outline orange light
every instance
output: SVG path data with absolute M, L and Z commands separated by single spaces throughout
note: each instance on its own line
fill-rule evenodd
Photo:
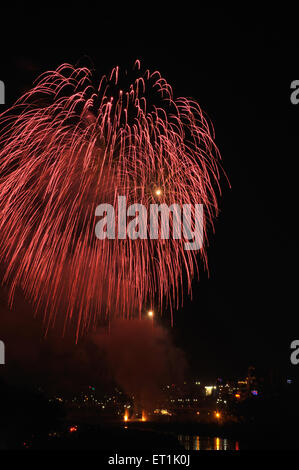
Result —
M 152 310 L 149 310 L 148 312 L 148 316 L 151 317 L 153 317 L 154 313 Z
M 218 412 L 215 412 L 215 415 L 218 420 L 221 416 L 222 415 Z
M 143 411 L 142 411 L 142 419 L 141 419 L 144 423 L 147 419 L 146 418 L 145 412 Z
M 240 398 L 240 394 L 238 393 L 236 393 L 235 396 L 235 398 L 239 399 Z
M 161 189 L 158 188 L 155 192 L 156 195 L 159 196 L 163 193 L 162 192 Z
M 76 427 L 78 426 L 72 426 L 69 428 L 69 432 L 74 433 L 72 432 L 76 432 L 78 428 Z
M 124 421 L 127 422 L 128 420 L 128 414 L 126 410 L 124 417 Z

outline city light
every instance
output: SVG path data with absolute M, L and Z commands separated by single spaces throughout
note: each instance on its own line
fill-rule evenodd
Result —
M 155 409 L 154 412 L 155 414 L 159 414 L 164 415 L 172 416 L 172 413 L 170 412 L 166 409 Z
M 205 390 L 206 396 L 208 396 L 212 395 L 214 389 L 215 391 L 216 387 L 217 386 L 205 386 Z
M 149 310 L 148 312 L 148 316 L 151 317 L 153 317 L 154 313 L 152 310 Z

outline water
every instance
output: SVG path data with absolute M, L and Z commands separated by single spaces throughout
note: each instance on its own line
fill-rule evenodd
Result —
M 235 450 L 239 450 L 239 445 L 238 441 L 235 441 L 224 438 L 216 437 L 201 437 L 197 435 L 178 435 L 178 439 L 180 443 L 187 451 L 196 450 L 228 450 L 230 451 Z

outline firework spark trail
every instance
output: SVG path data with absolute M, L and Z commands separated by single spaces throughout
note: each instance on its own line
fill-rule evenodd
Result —
M 117 195 L 126 195 L 128 205 L 138 202 L 147 208 L 153 203 L 204 205 L 204 245 L 199 254 L 206 267 L 207 232 L 218 212 L 215 186 L 219 189 L 219 153 L 214 141 L 213 129 L 196 102 L 185 98 L 173 99 L 172 89 L 159 72 L 141 74 L 139 61 L 135 62 L 134 74 L 138 77 L 124 89 L 120 83 L 120 71 L 118 67 L 112 70 L 110 77 L 103 76 L 97 89 L 93 86 L 92 72 L 86 68 L 75 68 L 65 63 L 55 71 L 43 74 L 32 89 L 18 100 L 14 106 L 0 116 L 0 231 L 0 262 L 6 267 L 3 282 L 9 284 L 9 298 L 12 305 L 16 288 L 20 286 L 38 310 L 43 310 L 47 328 L 54 324 L 57 315 L 64 317 L 64 329 L 74 317 L 77 323 L 77 336 L 96 322 L 98 317 L 117 316 L 128 318 L 141 314 L 146 304 L 157 304 L 160 311 L 164 308 L 178 308 L 182 300 L 183 272 L 187 274 L 187 290 L 191 294 L 191 283 L 198 266 L 197 253 L 183 250 L 183 240 L 98 240 L 95 236 L 95 209 L 99 203 L 107 202 L 116 207 Z

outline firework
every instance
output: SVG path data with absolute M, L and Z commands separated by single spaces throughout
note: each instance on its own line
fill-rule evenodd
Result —
M 11 305 L 18 286 L 34 305 L 37 312 L 43 312 L 46 330 L 62 317 L 65 329 L 73 319 L 76 323 L 76 336 L 97 323 L 98 318 L 141 316 L 147 304 L 159 310 L 178 308 L 182 301 L 183 283 L 190 294 L 192 281 L 197 271 L 200 258 L 206 267 L 207 235 L 218 210 L 215 188 L 219 189 L 219 153 L 215 144 L 213 128 L 196 102 L 185 98 L 174 99 L 172 89 L 159 72 L 142 71 L 137 60 L 132 71 L 122 73 L 118 67 L 95 84 L 94 72 L 86 68 L 75 68 L 67 64 L 40 76 L 32 89 L 18 100 L 13 107 L 0 116 L 0 261 L 4 268 L 3 282 L 9 286 L 9 300 Z M 134 240 L 128 239 L 98 240 L 95 235 L 95 210 L 99 203 L 115 204 L 119 195 L 126 196 L 128 204 L 140 203 L 147 207 L 153 203 L 204 205 L 204 243 L 199 253 L 183 250 L 183 240 Z

